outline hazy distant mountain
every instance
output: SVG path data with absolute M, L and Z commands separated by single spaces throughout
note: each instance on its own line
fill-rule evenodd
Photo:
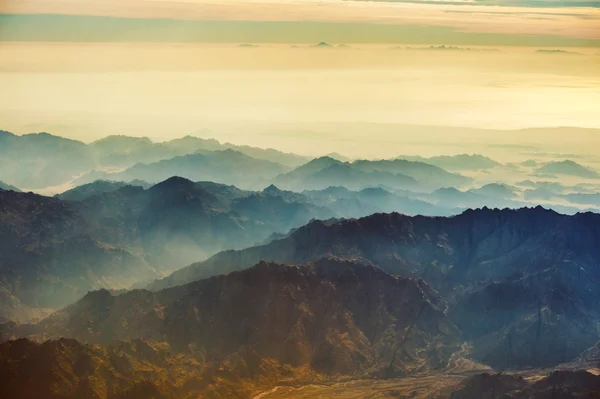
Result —
M 322 259 L 308 265 L 288 266 L 264 262 L 246 270 L 195 282 L 155 293 L 143 290 L 137 290 L 119 295 L 112 295 L 106 290 L 92 292 L 76 303 L 54 314 L 37 325 L 31 333 L 37 337 L 72 337 L 82 342 L 107 345 L 123 340 L 142 338 L 164 341 L 175 351 L 186 352 L 191 348 L 204 355 L 207 362 L 223 360 L 247 347 L 262 357 L 295 367 L 305 366 L 325 375 L 398 375 L 415 368 L 422 370 L 444 367 L 452 353 L 456 351 L 460 342 L 458 330 L 448 321 L 444 313 L 445 303 L 422 281 L 392 276 L 375 267 L 354 262 L 331 259 Z
M 429 196 L 432 202 L 449 207 L 467 208 L 471 207 L 476 208 L 485 206 L 490 203 L 489 199 L 481 195 L 471 191 L 462 191 L 452 187 L 445 187 L 433 191 Z
M 5 182 L 0 181 L 0 190 L 10 191 L 11 190 L 16 192 L 20 192 L 22 190 L 20 190 L 16 187 L 9 184 L 3 183 Z
M 350 189 L 360 189 L 369 187 L 375 184 L 389 187 L 400 188 L 410 188 L 416 186 L 417 181 L 411 177 L 398 173 L 393 173 L 377 171 L 364 171 L 357 168 L 354 165 L 346 163 L 342 163 L 332 165 L 315 173 L 307 179 L 302 182 L 302 188 L 324 188 L 336 184 L 343 183 L 344 186 Z
M 326 155 L 324 156 L 330 158 L 343 162 L 350 162 L 352 159 L 338 153 L 333 152 Z
M 398 159 L 394 160 L 366 161 L 356 161 L 351 164 L 365 171 L 374 171 L 403 174 L 412 178 L 419 182 L 420 187 L 429 188 L 437 188 L 447 186 L 461 187 L 469 183 L 471 179 L 456 173 L 451 173 L 439 167 L 422 162 Z
M 537 188 L 533 189 L 523 190 L 523 198 L 528 201 L 553 201 L 557 199 L 560 195 L 553 191 L 545 188 Z
M 180 284 L 206 277 L 248 267 L 262 259 L 285 263 L 301 263 L 327 256 L 349 257 L 370 262 L 393 274 L 423 278 L 450 302 L 451 317 L 473 344 L 472 354 L 478 361 L 500 367 L 551 365 L 570 360 L 600 339 L 597 329 L 590 327 L 600 322 L 600 315 L 597 311 L 600 300 L 600 271 L 595 267 L 600 261 L 596 243 L 600 238 L 600 215 L 590 213 L 567 216 L 539 208 L 534 209 L 469 211 L 452 218 L 409 217 L 397 214 L 376 214 L 362 219 L 333 222 L 312 222 L 284 238 L 265 245 L 240 251 L 229 251 L 218 254 L 204 262 L 191 265 L 152 285 L 156 288 Z
M 260 159 L 280 164 L 290 167 L 296 167 L 306 163 L 312 158 L 304 156 L 295 154 L 282 152 L 274 149 L 268 148 L 266 149 L 248 146 L 236 145 L 229 143 L 222 144 L 223 149 L 231 149 L 257 159 Z
M 213 139 L 204 139 L 188 136 L 163 143 L 156 143 L 145 137 L 109 136 L 89 144 L 56 136 L 46 133 L 29 134 L 20 136 L 4 131 L 0 131 L 0 180 L 10 182 L 20 187 L 35 189 L 61 185 L 91 174 L 75 184 L 89 183 L 104 178 L 108 174 L 105 170 L 129 168 L 137 164 L 149 164 L 197 153 L 205 154 L 209 157 L 216 158 L 212 151 L 225 152 L 232 150 L 257 160 L 286 166 L 286 168 L 276 167 L 274 172 L 266 175 L 271 177 L 307 162 L 310 158 L 269 149 L 256 148 L 248 146 L 239 146 L 229 143 L 222 144 Z M 222 168 L 241 167 L 245 165 L 231 165 L 225 164 Z M 193 180 L 217 180 L 206 176 Z M 162 174 L 163 179 L 178 173 Z M 156 183 L 162 179 L 147 179 Z M 223 163 L 229 161 L 222 158 Z
M 566 188 L 562 184 L 558 182 L 544 181 L 537 181 L 526 180 L 516 183 L 517 186 L 524 187 L 546 189 L 557 192 L 561 192 Z
M 4 318 L 19 313 L 19 309 L 10 310 L 17 298 L 24 307 L 54 307 L 66 304 L 89 290 L 103 287 L 124 288 L 145 279 L 149 280 L 227 248 L 239 248 L 261 242 L 274 233 L 283 233 L 300 226 L 315 218 L 327 219 L 335 215 L 330 210 L 313 204 L 301 195 L 270 189 L 263 192 L 248 192 L 232 187 L 208 182 L 194 183 L 186 179 L 175 177 L 147 189 L 120 183 L 100 182 L 63 194 L 68 200 L 0 190 L 0 285 L 6 289 L 6 305 L 0 313 Z
M 595 179 L 600 178 L 600 173 L 590 168 L 581 165 L 573 161 L 569 160 L 557 162 L 550 162 L 541 167 L 537 169 L 537 172 L 542 174 L 565 175 L 575 176 L 585 178 L 591 178 Z
M 0 180 L 9 182 L 23 188 L 39 188 L 61 184 L 79 175 L 94 168 L 94 160 L 89 149 L 84 143 L 51 135 L 47 133 L 28 134 L 20 136 L 4 131 L 0 131 Z
M 492 183 L 478 188 L 463 191 L 450 187 L 441 188 L 424 197 L 427 200 L 439 206 L 444 206 L 450 208 L 481 208 L 485 206 L 503 208 L 517 208 L 522 207 L 527 204 L 519 200 L 516 195 L 517 189 L 508 185 Z
M 121 245 L 114 243 L 114 232 L 111 226 L 97 225 L 85 215 L 85 210 L 75 204 L 33 194 L 0 191 L 0 287 L 11 296 L 2 296 L 0 315 L 4 318 L 20 313 L 20 305 L 32 307 L 54 307 L 64 305 L 91 289 L 102 287 L 125 287 L 139 280 L 140 275 L 159 276 L 146 262 L 128 251 Z
M 329 157 L 322 157 L 313 160 L 285 174 L 279 175 L 273 180 L 276 185 L 287 188 L 297 190 L 307 189 L 310 190 L 317 190 L 324 189 L 331 186 L 340 185 L 352 190 L 358 190 L 376 185 L 382 185 L 394 187 L 414 187 L 417 182 L 412 178 L 405 175 L 386 172 L 372 171 L 365 171 L 355 167 L 353 163 L 342 162 Z
M 90 197 L 109 192 L 115 191 L 121 188 L 129 185 L 147 188 L 148 183 L 137 181 L 141 184 L 137 184 L 134 182 L 130 183 L 100 180 L 97 181 L 79 186 L 57 195 L 55 197 L 63 200 L 72 201 L 80 201 Z
M 286 153 L 272 149 L 265 149 L 248 146 L 241 146 L 229 143 L 222 144 L 214 139 L 204 139 L 191 136 L 187 136 L 169 141 L 156 143 L 145 137 L 143 138 L 124 136 L 109 136 L 90 144 L 98 160 L 100 166 L 121 166 L 128 167 L 138 163 L 150 163 L 185 155 L 209 151 L 220 151 L 231 149 L 242 153 L 254 158 L 260 159 L 295 167 L 307 162 L 309 158 L 294 154 Z
M 179 177 L 173 177 L 146 190 L 131 187 L 84 200 L 81 204 L 89 210 L 90 216 L 98 219 L 98 223 L 127 227 L 132 240 L 140 240 L 143 252 L 152 264 L 160 265 L 163 270 L 176 268 L 205 257 L 221 249 L 243 247 L 262 241 L 273 233 L 281 233 L 302 225 L 314 218 L 328 218 L 333 215 L 328 209 L 313 205 L 300 197 L 291 197 L 285 192 L 275 193 L 271 190 L 266 192 L 249 192 L 230 186 L 209 182 L 195 182 Z
M 105 178 L 112 180 L 122 180 L 126 181 L 137 179 L 155 183 L 167 179 L 172 176 L 179 176 L 196 181 L 211 181 L 246 188 L 256 188 L 264 185 L 270 179 L 288 170 L 286 166 L 268 161 L 257 159 L 233 150 L 226 150 L 222 151 L 213 151 L 202 153 L 186 155 L 148 164 L 138 164 L 120 173 L 108 174 Z
M 311 177 L 315 173 L 334 165 L 338 165 L 344 163 L 342 162 L 330 157 L 321 157 L 312 160 L 303 165 L 300 166 L 285 174 L 285 178 L 290 180 L 293 182 L 298 182 Z M 284 180 L 284 177 L 279 179 Z
M 466 184 L 470 179 L 460 175 L 450 173 L 438 167 L 420 162 L 415 162 L 403 160 L 392 160 L 370 161 L 362 160 L 351 162 L 343 162 L 330 157 L 322 157 L 313 160 L 285 174 L 279 176 L 273 181 L 279 186 L 297 190 L 318 190 L 333 186 L 342 186 L 354 190 L 377 186 L 382 186 L 397 189 L 436 187 L 444 183 L 460 186 Z
M 538 164 L 538 162 L 530 159 L 531 160 L 527 160 L 520 163 L 520 165 L 527 167 L 536 167 Z
M 497 183 L 492 183 L 483 186 L 479 188 L 469 190 L 469 192 L 488 197 L 491 197 L 497 199 L 510 199 L 514 198 L 518 189 L 505 184 Z
M 120 136 L 113 135 L 93 142 L 89 146 L 97 160 L 98 166 L 125 167 L 129 167 L 136 163 L 145 162 L 154 162 L 159 160 L 189 153 L 195 150 L 191 148 L 185 148 L 173 149 L 161 144 L 156 144 L 146 137 L 132 137 L 120 135 Z
M 419 161 L 440 167 L 449 170 L 476 170 L 489 169 L 500 166 L 501 164 L 489 158 L 479 154 L 458 154 L 460 155 L 442 156 L 434 156 L 429 158 L 418 156 L 402 156 L 397 158 L 413 161 Z
M 596 206 L 600 207 L 600 193 L 570 193 L 561 197 L 574 204 L 580 204 L 585 205 Z
M 330 187 L 323 190 L 304 191 L 304 193 L 316 203 L 327 207 L 341 217 L 350 218 L 363 217 L 374 213 L 389 212 L 398 212 L 409 215 L 419 215 L 440 216 L 457 214 L 461 211 L 451 206 L 434 205 L 434 204 L 417 198 L 419 195 L 415 193 L 394 193 L 379 187 L 372 187 L 357 191 L 352 191 L 344 188 L 336 187 Z

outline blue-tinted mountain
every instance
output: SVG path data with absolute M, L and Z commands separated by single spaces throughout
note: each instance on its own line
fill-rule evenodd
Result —
M 37 189 L 63 185 L 77 180 L 76 184 L 90 183 L 106 176 L 105 170 L 124 169 L 132 167 L 137 164 L 149 164 L 193 154 L 206 154 L 211 158 L 219 158 L 219 155 L 210 154 L 215 151 L 226 153 L 231 150 L 270 165 L 285 165 L 285 167 L 275 166 L 274 172 L 268 174 L 264 181 L 271 177 L 307 162 L 309 158 L 274 150 L 235 145 L 230 143 L 221 143 L 213 139 L 204 139 L 188 136 L 170 141 L 157 143 L 145 137 L 109 136 L 89 144 L 44 133 L 17 135 L 4 131 L 0 131 L 0 181 L 9 182 L 20 188 Z M 222 169 L 245 167 L 221 155 Z M 216 173 L 214 178 L 207 173 L 202 177 L 193 180 L 218 180 L 222 176 Z M 161 176 L 164 179 L 178 173 Z M 239 181 L 224 181 L 230 185 Z M 157 182 L 161 179 L 148 179 L 148 181 Z M 252 180 L 260 180 L 258 176 L 252 176 Z M 248 174 L 253 173 L 254 168 L 250 168 Z
M 126 186 L 136 186 L 148 188 L 149 184 L 141 181 L 134 181 L 130 183 L 102 180 L 98 180 L 91 183 L 85 184 L 66 191 L 55 196 L 56 198 L 69 201 L 81 201 L 87 198 L 109 192 L 112 192 Z
M 571 193 L 563 196 L 566 200 L 574 204 L 580 204 L 593 206 L 600 207 L 600 193 Z
M 228 149 L 223 151 L 212 151 L 181 156 L 148 164 L 137 164 L 122 172 L 113 174 L 106 174 L 105 179 L 129 181 L 137 179 L 153 183 L 159 182 L 173 176 L 179 176 L 196 181 L 211 181 L 246 188 L 257 188 L 264 185 L 270 179 L 287 170 L 286 166 L 269 161 L 253 158 L 240 152 Z
M 188 135 L 181 138 L 168 141 L 155 143 L 148 138 L 143 138 L 124 136 L 109 136 L 90 144 L 98 159 L 99 165 L 128 167 L 138 163 L 150 163 L 171 158 L 200 152 L 213 151 L 220 151 L 231 149 L 252 157 L 294 167 L 306 162 L 308 158 L 294 154 L 286 153 L 272 149 L 265 149 L 242 145 L 237 145 L 229 143 L 221 143 L 214 139 L 205 139 Z
M 478 188 L 469 190 L 469 192 L 486 197 L 489 197 L 497 199 L 513 199 L 515 196 L 518 189 L 505 184 L 499 183 L 490 183 Z
M 152 285 L 157 288 L 175 285 L 251 266 L 262 259 L 285 263 L 303 263 L 326 256 L 346 257 L 372 263 L 392 274 L 422 278 L 449 301 L 452 319 L 473 344 L 472 354 L 477 360 L 496 367 L 532 367 L 553 365 L 570 360 L 600 339 L 600 334 L 593 326 L 599 324 L 600 284 L 600 254 L 596 244 L 600 238 L 600 215 L 589 213 L 566 216 L 540 207 L 520 210 L 474 210 L 450 218 L 410 217 L 398 214 L 377 214 L 360 219 L 328 222 L 316 221 L 296 230 L 288 236 L 265 245 L 238 251 L 222 252 L 204 262 L 191 265 Z
M 366 161 L 354 161 L 352 165 L 364 171 L 370 172 L 371 171 L 385 172 L 405 175 L 417 180 L 422 188 L 437 188 L 447 186 L 462 187 L 470 182 L 471 178 L 455 173 L 451 173 L 439 167 L 422 162 L 416 161 L 409 161 L 400 159 L 394 160 Z
M 3 292 L 0 305 L 2 319 L 21 316 L 21 307 L 40 308 L 61 306 L 80 296 L 88 290 L 104 286 L 113 287 L 125 287 L 139 280 L 140 275 L 155 276 L 160 275 L 145 261 L 111 238 L 116 238 L 115 227 L 98 225 L 86 215 L 86 210 L 76 204 L 29 193 L 18 193 L 10 191 L 0 191 L 0 285 Z
M 95 165 L 94 160 L 89 148 L 84 143 L 51 135 L 47 133 L 28 134 L 20 136 L 4 131 L 0 131 L 0 180 L 9 182 L 21 188 L 37 188 L 58 185 L 70 180 L 80 174 L 93 169 Z
M 451 155 L 435 156 L 427 158 L 428 157 L 414 156 L 402 156 L 398 158 L 413 161 L 419 161 L 440 167 L 447 170 L 454 170 L 458 171 L 465 170 L 483 170 L 501 166 L 501 164 L 489 158 L 479 154 L 461 154 L 457 155 Z
M 141 281 L 153 279 L 224 249 L 241 248 L 262 242 L 274 233 L 283 233 L 317 218 L 328 219 L 334 215 L 329 209 L 312 204 L 301 195 L 296 195 L 273 189 L 257 192 L 244 191 L 235 187 L 209 182 L 196 183 L 179 177 L 173 177 L 146 190 L 140 186 L 101 183 L 89 192 L 88 188 L 69 193 L 68 200 L 0 190 L 0 281 L 4 294 L 5 303 L 0 314 L 3 318 L 24 317 L 20 312 L 24 306 L 35 308 L 58 307 L 74 300 L 90 289 L 105 288 L 126 288 Z
M 596 179 L 600 178 L 600 173 L 593 169 L 582 165 L 576 162 L 569 160 L 557 162 L 550 162 L 539 168 L 536 171 L 541 174 L 559 175 L 563 175 L 574 176 L 584 178 Z
M 16 187 L 6 183 L 0 181 L 0 190 L 11 191 L 19 192 L 22 190 L 20 190 Z
M 303 192 L 315 203 L 327 207 L 341 217 L 350 218 L 363 217 L 374 213 L 391 212 L 398 212 L 409 215 L 423 215 L 434 216 L 453 215 L 458 213 L 462 210 L 450 206 L 438 205 L 422 200 L 419 194 L 411 192 L 392 192 L 379 187 L 366 188 L 359 191 L 354 191 L 339 187 L 330 187 L 323 190 L 315 190 Z
M 390 160 L 372 161 L 360 160 L 352 162 L 344 162 L 328 157 L 321 157 L 295 169 L 274 179 L 276 185 L 297 191 L 302 190 L 320 190 L 332 186 L 343 186 L 352 190 L 359 190 L 370 187 L 381 186 L 399 190 L 422 189 L 432 187 L 436 188 L 445 183 L 461 186 L 469 182 L 469 178 L 456 174 L 448 172 L 438 167 L 420 162 L 415 162 L 403 160 Z

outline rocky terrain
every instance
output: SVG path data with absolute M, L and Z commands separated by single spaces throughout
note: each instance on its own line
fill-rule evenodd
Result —
M 100 399 L 299 398 L 430 398 L 441 399 L 600 398 L 600 248 L 600 215 L 581 210 L 598 202 L 597 170 L 589 162 L 553 161 L 542 157 L 505 165 L 478 154 L 379 160 L 350 159 L 338 154 L 312 159 L 298 155 L 190 137 L 159 143 L 143 138 L 112 136 L 88 144 L 43 133 L 18 136 L 0 130 L 0 396 L 10 398 Z M 506 183 L 484 175 L 517 171 L 524 176 Z M 550 204 L 552 209 L 522 206 L 528 202 Z M 26 191 L 44 188 L 53 198 Z
M 271 386 L 277 381 L 303 383 L 318 376 L 261 358 L 250 349 L 244 349 L 218 363 L 206 362 L 200 354 L 192 352 L 182 355 L 173 353 L 168 345 L 147 340 L 136 340 L 128 342 L 120 342 L 110 346 L 86 345 L 72 339 L 61 339 L 40 344 L 26 339 L 21 339 L 0 344 L 0 396 L 7 398 L 35 399 L 39 398 L 64 399 L 169 399 L 202 398 L 220 399 L 233 398 L 245 399 L 253 397 L 256 392 Z
M 600 397 L 600 376 L 591 373 L 584 370 L 573 371 L 567 370 L 553 372 L 546 376 L 525 376 L 514 374 L 481 374 L 468 378 L 459 387 L 454 389 L 448 398 L 455 399 L 472 399 L 476 398 L 487 399 L 504 398 L 527 399 L 569 399 L 573 398 L 590 399 Z
M 327 256 L 341 257 L 374 264 L 391 274 L 423 279 L 449 303 L 448 315 L 473 345 L 472 354 L 475 359 L 498 368 L 550 366 L 572 360 L 600 339 L 598 306 L 600 295 L 598 290 L 600 253 L 596 244 L 600 238 L 600 220 L 597 214 L 590 213 L 567 216 L 540 208 L 513 210 L 496 210 L 486 209 L 471 211 L 449 218 L 408 217 L 400 214 L 377 214 L 361 219 L 325 222 L 315 221 L 269 244 L 240 251 L 225 251 L 203 262 L 191 265 L 149 286 L 156 289 L 184 283 L 213 275 L 246 268 L 262 259 L 295 264 L 308 262 Z
M 302 225 L 314 218 L 327 218 L 333 216 L 329 210 L 279 191 L 249 192 L 232 187 L 213 183 L 196 183 L 180 178 L 173 178 L 145 190 L 139 186 L 97 183 L 84 189 L 72 191 L 59 198 L 51 198 L 30 193 L 0 192 L 0 319 L 27 318 L 31 314 L 26 308 L 61 307 L 83 296 L 87 291 L 100 288 L 129 288 L 132 284 L 151 280 L 192 262 L 206 257 L 219 249 L 248 246 L 265 240 L 273 233 L 280 233 Z
M 153 290 L 94 291 L 36 324 L 0 324 L 0 352 L 0 375 L 9 382 L 4 388 L 9 396 L 26 397 L 40 396 L 117 398 L 140 397 L 170 398 L 207 397 L 273 398 L 300 397 L 345 397 L 350 391 L 359 399 L 378 386 L 379 397 L 489 398 L 504 397 L 541 398 L 596 397 L 598 377 L 581 370 L 598 363 L 597 275 L 594 267 L 599 254 L 594 245 L 599 229 L 595 214 L 562 215 L 541 208 L 530 209 L 469 211 L 451 218 L 410 217 L 397 214 L 378 214 L 355 220 L 315 221 L 265 245 L 238 251 L 226 251 L 152 284 Z M 98 201 L 98 195 L 79 202 L 52 199 L 44 206 L 63 208 L 65 214 L 77 214 L 88 200 Z M 270 187 L 260 197 L 277 196 L 298 201 L 301 195 Z M 195 184 L 178 178 L 170 182 L 167 198 L 177 194 L 177 187 Z M 488 368 L 514 370 L 503 374 L 467 375 Z M 559 367 L 561 371 L 546 376 L 530 371 L 543 367 Z M 213 193 L 231 197 L 228 186 L 215 186 Z M 127 186 L 102 195 L 112 195 L 124 189 L 142 193 L 146 190 Z M 30 387 L 22 381 L 36 378 L 45 383 Z M 35 342 L 13 339 L 27 337 Z
M 191 350 L 201 354 L 206 361 L 220 361 L 238 352 L 245 347 L 250 347 L 262 357 L 295 367 L 307 367 L 323 375 L 394 376 L 446 367 L 451 355 L 459 349 L 460 332 L 445 316 L 445 303 L 421 281 L 391 276 L 376 267 L 334 259 L 324 259 L 304 266 L 287 266 L 263 262 L 249 269 L 155 292 L 136 290 L 117 295 L 105 290 L 91 292 L 80 300 L 33 326 L 5 326 L 4 337 L 27 335 L 40 340 L 68 337 L 87 344 L 113 345 L 117 342 L 144 338 L 167 343 L 175 351 L 185 353 Z

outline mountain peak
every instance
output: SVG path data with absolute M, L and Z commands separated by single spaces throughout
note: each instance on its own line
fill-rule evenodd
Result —
M 13 137 L 16 135 L 12 133 L 7 131 L 1 130 L 0 131 L 0 138 L 5 137 Z
M 278 194 L 282 192 L 276 185 L 272 184 L 261 191 L 265 194 Z
M 151 187 L 150 190 L 155 190 L 185 188 L 193 187 L 195 184 L 194 182 L 188 179 L 178 176 L 173 176 Z
M 313 164 L 326 165 L 337 164 L 342 163 L 342 162 L 330 156 L 323 156 L 314 159 L 308 162 L 306 165 Z

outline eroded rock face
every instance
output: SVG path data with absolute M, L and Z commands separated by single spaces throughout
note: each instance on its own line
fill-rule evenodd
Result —
M 151 281 L 191 262 L 204 258 L 220 249 L 248 246 L 265 239 L 274 232 L 287 232 L 290 228 L 299 226 L 316 217 L 330 217 L 329 211 L 305 201 L 301 195 L 294 197 L 283 191 L 249 192 L 230 186 L 207 182 L 197 183 L 178 177 L 173 177 L 146 190 L 138 186 L 99 183 L 67 195 L 68 200 L 0 190 L 0 321 L 27 318 L 28 308 L 56 308 L 64 306 L 82 297 L 87 291 L 107 287 L 115 289 L 129 288 L 132 284 Z
M 528 380 L 519 375 L 495 374 L 481 374 L 469 378 L 456 390 L 448 397 L 452 399 L 489 399 L 504 398 L 527 399 L 544 399 L 549 398 L 560 399 L 583 398 L 590 399 L 600 397 L 600 377 L 585 371 L 556 371 L 547 376 L 540 379 Z
M 63 399 L 181 399 L 192 397 L 199 398 L 249 398 L 256 388 L 285 378 L 292 379 L 298 378 L 296 370 L 278 364 L 271 360 L 261 358 L 255 351 L 245 348 L 220 362 L 206 362 L 199 353 L 174 354 L 166 344 L 147 340 L 135 340 L 104 347 L 95 345 L 85 345 L 73 339 L 63 339 L 38 343 L 23 339 L 0 344 L 0 397 L 30 399 L 40 398 Z
M 447 319 L 444 313 L 445 304 L 425 283 L 413 279 L 394 277 L 375 267 L 347 261 L 326 259 L 304 266 L 289 266 L 263 262 L 250 269 L 156 292 L 137 290 L 114 296 L 108 290 L 91 292 L 81 300 L 41 322 L 33 335 L 39 338 L 71 337 L 85 343 L 106 345 L 116 341 L 143 338 L 167 342 L 176 351 L 201 351 L 209 360 L 220 360 L 237 352 L 247 346 L 264 358 L 270 358 L 295 367 L 304 366 L 325 374 L 364 375 L 384 370 L 391 376 L 406 372 L 444 367 L 460 342 L 458 330 Z
M 204 262 L 191 265 L 150 286 L 156 288 L 183 283 L 208 276 L 246 268 L 263 258 L 287 264 L 309 262 L 324 256 L 334 256 L 355 259 L 377 265 L 390 274 L 422 278 L 448 302 L 450 319 L 462 330 L 466 339 L 473 344 L 473 356 L 479 361 L 497 368 L 549 366 L 573 359 L 599 339 L 600 269 L 600 215 L 589 213 L 566 216 L 539 207 L 534 209 L 506 210 L 480 209 L 449 218 L 410 217 L 398 214 L 376 214 L 362 219 L 325 222 L 315 221 L 270 244 L 239 251 L 225 251 Z

